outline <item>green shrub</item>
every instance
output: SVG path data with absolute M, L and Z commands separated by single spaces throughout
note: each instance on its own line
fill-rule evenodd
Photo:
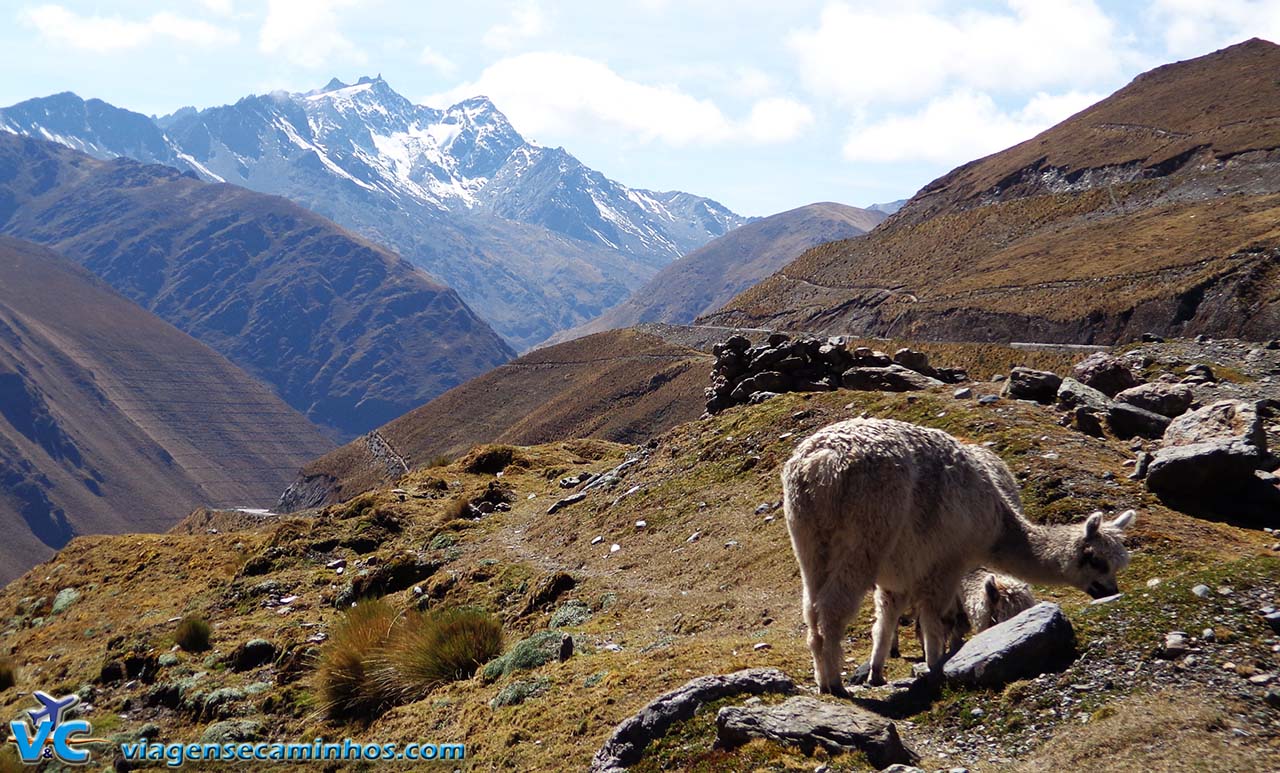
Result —
M 563 635 L 560 631 L 540 631 L 514 645 L 509 652 L 485 665 L 482 675 L 485 681 L 492 681 L 517 670 L 531 670 L 559 658 Z
M 207 621 L 197 615 L 189 614 L 180 621 L 176 628 L 174 638 L 176 643 L 184 650 L 190 652 L 196 652 L 208 650 L 210 646 L 211 627 Z
M 553 614 L 549 624 L 549 628 L 556 629 L 581 625 L 592 616 L 592 611 L 586 603 L 579 600 L 570 600 L 560 605 Z
M 377 712 L 386 705 L 385 697 L 377 689 L 375 677 L 376 666 L 372 661 L 385 645 L 398 617 L 389 604 L 380 600 L 365 600 L 348 609 L 321 650 L 317 669 L 320 687 L 330 716 L 337 718 Z
M 17 668 L 13 661 L 9 658 L 0 658 L 0 691 L 6 690 L 16 685 L 17 681 Z
M 503 639 L 502 624 L 496 617 L 472 608 L 456 608 L 398 614 L 383 600 L 362 602 L 347 612 L 320 653 L 318 669 L 319 680 L 331 718 L 371 716 L 395 705 L 420 699 L 432 689 L 444 683 L 470 678 L 481 665 L 501 653 Z
M 383 691 L 407 702 L 419 699 L 433 688 L 445 683 L 468 679 L 485 663 L 502 653 L 503 633 L 501 620 L 475 608 L 460 607 L 441 609 L 409 616 L 394 632 L 380 660 L 379 678 L 383 680 Z
M 550 680 L 545 678 L 539 678 L 533 680 L 513 682 L 501 689 L 495 698 L 491 700 L 490 705 L 494 708 L 506 706 L 518 705 L 533 697 L 541 694 L 546 691 L 550 684 Z

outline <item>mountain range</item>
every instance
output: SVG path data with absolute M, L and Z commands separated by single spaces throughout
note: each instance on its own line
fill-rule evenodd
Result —
M 818 246 L 702 319 L 705 324 L 785 328 L 845 334 L 960 340 L 1108 343 L 1132 340 L 1145 333 L 1270 338 L 1280 326 L 1280 130 L 1275 107 L 1280 101 L 1280 45 L 1254 39 L 1196 59 L 1162 66 L 1141 75 L 1114 94 L 1027 141 L 962 166 L 922 188 L 906 205 L 869 236 Z
M 54 141 L 101 158 L 124 156 L 190 171 L 207 181 L 226 182 L 286 197 L 397 252 L 450 286 L 516 348 L 528 348 L 560 330 L 585 322 L 626 297 L 669 262 L 747 221 L 718 203 L 692 194 L 631 189 L 587 167 L 562 148 L 546 148 L 524 139 L 488 98 L 474 97 L 441 110 L 411 103 L 378 77 L 347 84 L 335 79 L 322 89 L 304 93 L 274 92 L 203 110 L 188 108 L 155 119 L 68 92 L 0 108 L 0 129 Z
M 333 444 L 311 423 L 222 356 L 127 300 L 89 272 L 56 253 L 32 243 L 0 236 L 0 531 L 0 584 L 48 557 L 75 535 L 165 530 L 196 506 L 232 507 L 269 505 L 303 462 L 330 449 Z
M 858 236 L 871 230 L 889 214 L 883 210 L 857 208 L 824 201 L 755 220 L 738 228 L 664 267 L 655 277 L 625 300 L 584 325 L 556 334 L 549 342 L 557 342 L 596 332 L 646 323 L 688 324 L 703 314 L 714 312 L 735 296 L 778 270 L 809 248 L 820 244 Z
M 464 381 L 510 359 L 513 350 L 452 291 L 386 249 L 344 231 L 327 220 L 280 197 L 263 195 L 233 185 L 204 183 L 192 173 L 120 158 L 104 162 L 55 143 L 0 132 L 0 233 L 46 245 L 89 269 L 126 297 L 209 346 L 267 384 L 287 403 L 343 439 L 380 425 Z

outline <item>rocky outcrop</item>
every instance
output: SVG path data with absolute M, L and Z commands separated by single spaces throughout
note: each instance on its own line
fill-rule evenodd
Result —
M 1103 352 L 1096 352 L 1075 365 L 1073 369 L 1073 375 L 1076 380 L 1109 396 L 1113 397 L 1122 391 L 1138 385 L 1139 381 L 1130 368 L 1122 359 Z
M 1169 424 L 1169 417 L 1130 404 L 1116 401 L 1109 407 L 1107 414 L 1108 425 L 1117 437 L 1128 439 L 1137 436 L 1150 439 L 1161 438 Z
M 730 696 L 741 694 L 759 695 L 768 693 L 788 694 L 797 690 L 794 682 L 780 671 L 773 669 L 748 669 L 730 674 L 699 677 L 688 682 L 684 685 L 653 700 L 637 713 L 620 723 L 610 737 L 594 756 L 589 770 L 593 773 L 616 773 L 637 762 L 650 742 L 660 737 L 676 722 L 691 717 L 700 705 Z
M 1119 402 L 1129 404 L 1150 412 L 1156 413 L 1172 419 L 1181 415 L 1189 409 L 1194 399 L 1191 389 L 1187 385 L 1166 383 L 1157 381 L 1128 388 L 1117 394 L 1115 399 Z
M 1011 398 L 1029 400 L 1046 404 L 1054 402 L 1062 381 L 1061 377 L 1052 372 L 1035 370 L 1024 367 L 1015 367 L 1011 371 L 1003 390 L 1004 395 Z
M 1042 602 L 1009 620 L 987 629 L 970 639 L 944 666 L 944 674 L 947 680 L 971 686 L 999 686 L 1018 679 L 1036 676 L 1069 662 L 1075 657 L 1075 637 L 1071 623 L 1057 604 Z
M 918 757 L 904 745 L 893 722 L 876 714 L 848 703 L 831 703 L 807 696 L 797 696 L 773 706 L 731 706 L 722 708 L 717 715 L 717 747 L 734 748 L 757 738 L 798 747 L 808 755 L 820 748 L 831 754 L 861 752 L 877 769 L 896 764 L 914 763 Z
M 943 382 L 897 364 L 892 364 L 885 367 L 856 367 L 843 372 L 840 385 L 847 389 L 866 391 L 888 391 L 897 392 L 922 390 L 934 386 L 940 386 Z
M 1212 509 L 1242 512 L 1255 504 L 1263 510 L 1280 507 L 1280 495 L 1275 486 L 1259 478 L 1255 473 L 1267 459 L 1266 437 L 1257 405 L 1242 401 L 1221 401 L 1178 417 L 1171 422 L 1150 465 L 1146 479 L 1148 488 L 1158 494 L 1205 505 Z
M 824 341 L 812 338 L 792 340 L 785 334 L 773 333 L 763 345 L 755 346 L 745 336 L 734 336 L 712 348 L 717 361 L 713 367 L 711 385 L 706 391 L 708 413 L 716 413 L 732 406 L 756 402 L 778 393 L 804 391 L 829 391 L 840 387 L 863 390 L 908 391 L 968 380 L 963 369 L 932 367 L 924 353 L 905 348 L 898 350 L 893 357 L 866 347 L 849 348 L 844 337 L 833 337 Z
M 1063 378 L 1057 393 L 1057 406 L 1062 409 L 1077 408 L 1083 407 L 1096 413 L 1105 414 L 1109 409 L 1111 400 L 1106 394 L 1071 377 Z

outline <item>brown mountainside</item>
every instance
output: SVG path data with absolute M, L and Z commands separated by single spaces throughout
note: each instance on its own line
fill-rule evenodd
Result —
M 331 445 L 314 425 L 216 352 L 115 293 L 95 276 L 45 248 L 0 236 L 0 532 L 0 583 L 14 578 L 79 534 L 162 531 L 199 505 L 268 507 L 299 465 Z
M 883 213 L 822 201 L 756 220 L 731 231 L 663 268 L 652 280 L 621 303 L 587 323 L 552 337 L 552 342 L 567 340 L 591 333 L 649 323 L 688 324 L 701 315 L 715 311 L 739 293 L 772 274 L 809 248 L 824 243 L 858 236 L 871 230 L 886 217 Z
M 635 443 L 702 414 L 709 355 L 634 329 L 603 332 L 534 351 L 455 388 L 423 406 L 308 464 L 280 503 L 285 511 L 342 500 L 393 481 L 410 469 L 418 469 L 440 456 L 454 456 L 480 443 L 530 444 L 581 437 Z
M 170 168 L 121 159 L 104 162 L 55 144 L 0 132 L 0 232 L 49 246 L 87 267 L 125 296 L 208 345 L 273 387 L 281 398 L 314 421 L 349 437 L 372 428 L 509 359 L 514 352 L 450 289 L 395 255 L 284 199 L 225 184 L 207 184 Z
M 1270 337 L 1280 326 L 1280 122 L 1280 46 L 1255 39 L 1201 58 L 1154 69 L 1099 103 L 1020 145 L 965 165 L 925 187 L 870 237 L 819 246 L 706 318 L 706 322 L 943 339 L 1102 342 L 1125 340 L 1144 332 Z

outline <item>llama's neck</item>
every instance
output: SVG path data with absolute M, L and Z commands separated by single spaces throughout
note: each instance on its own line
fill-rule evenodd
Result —
M 1039 584 L 1062 584 L 1067 581 L 1067 567 L 1063 561 L 1069 561 L 1068 551 L 1061 550 L 1066 535 L 1057 533 L 1065 527 L 1042 526 L 1031 523 L 1011 512 L 1005 517 L 1001 536 L 993 546 L 989 562 L 990 566 L 1028 582 Z

